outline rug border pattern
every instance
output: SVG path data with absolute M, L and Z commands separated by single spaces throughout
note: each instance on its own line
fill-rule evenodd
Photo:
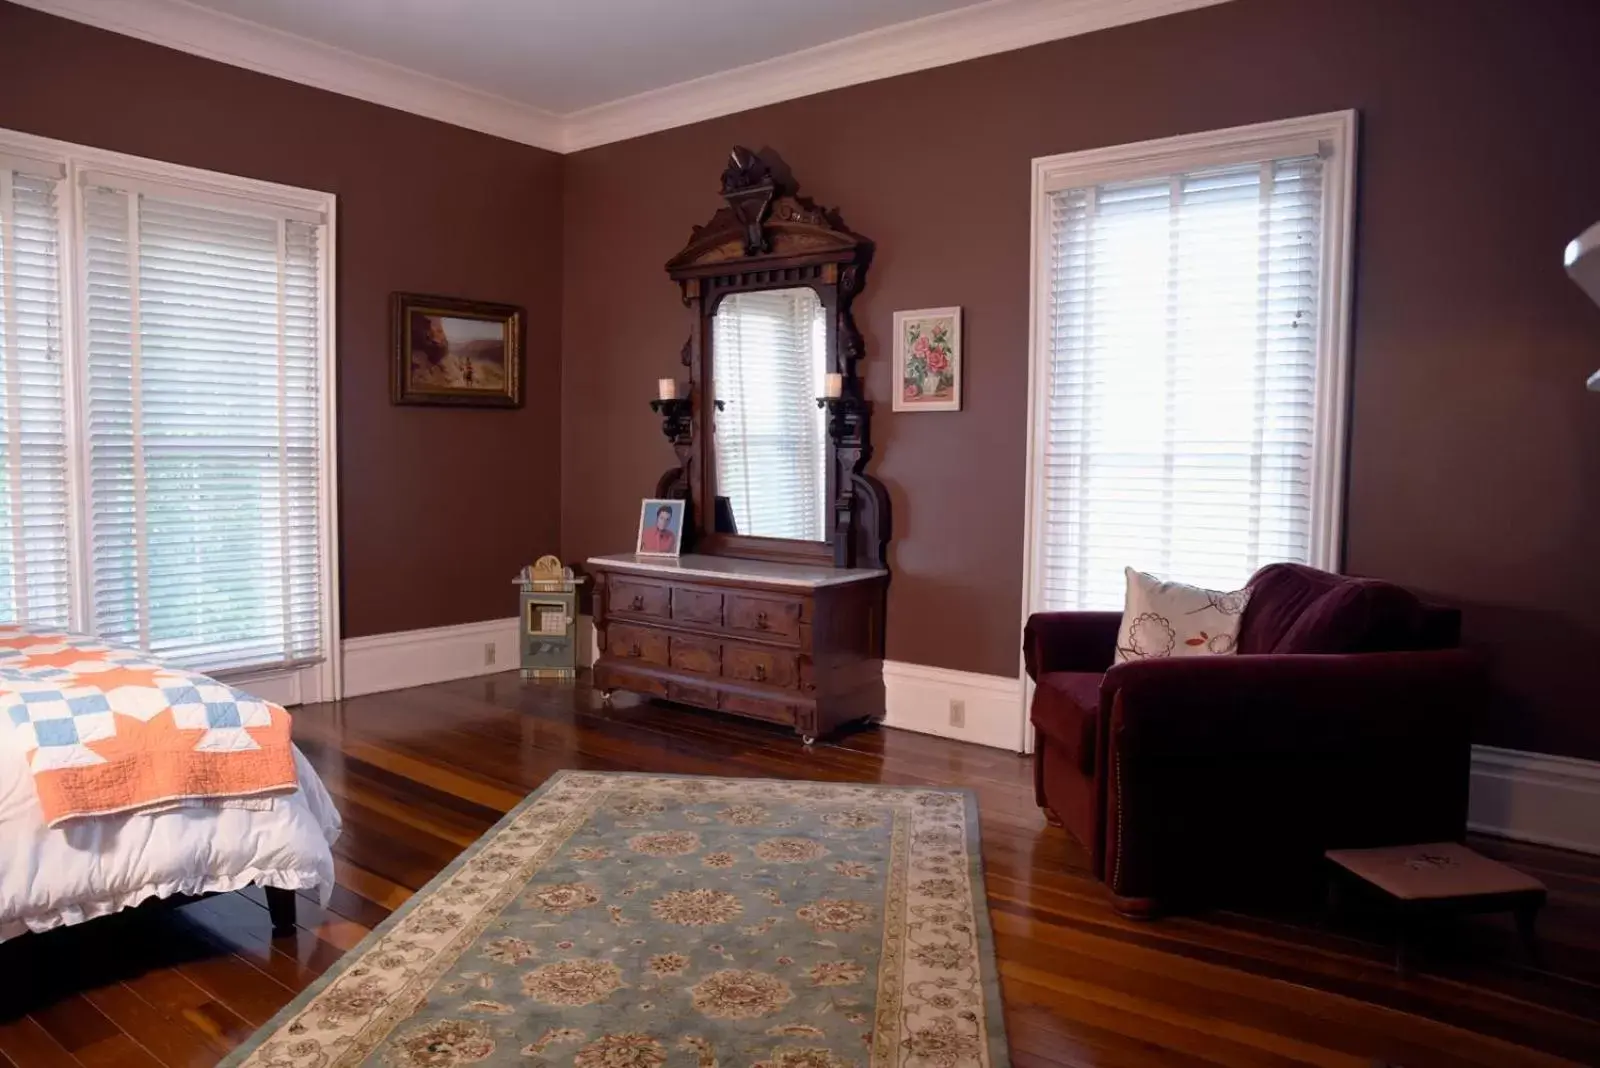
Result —
M 325 1064 L 335 1068 L 365 1061 L 423 1000 L 434 982 L 453 966 L 524 887 L 603 803 L 619 780 L 672 781 L 696 780 L 723 788 L 747 789 L 765 784 L 787 788 L 821 788 L 833 794 L 856 789 L 881 804 L 885 793 L 952 795 L 961 797 L 959 823 L 966 856 L 965 903 L 970 913 L 979 1006 L 975 1037 L 978 1068 L 1010 1068 L 990 918 L 982 891 L 985 886 L 976 795 L 970 788 L 956 787 L 684 775 L 663 773 L 559 770 L 514 807 L 221 1062 L 219 1068 L 263 1063 L 255 1056 L 317 1001 L 419 911 L 439 907 L 441 892 L 465 898 L 475 910 L 472 921 L 443 933 L 420 971 L 408 971 L 401 987 L 356 1034 L 377 1033 L 370 1041 L 353 1040 Z M 917 1056 L 901 1038 L 907 1030 L 903 1003 L 910 970 L 908 924 L 918 819 L 922 814 L 914 804 L 894 806 L 889 865 L 885 870 L 884 929 L 870 1068 L 925 1068 L 929 1059 Z M 467 874 L 460 886 L 450 886 L 485 852 L 509 837 L 536 845 L 516 867 L 499 869 L 487 882 L 481 869 Z M 557 823 L 514 829 L 529 809 L 554 795 L 570 805 Z M 413 947 L 412 940 L 402 940 L 397 947 Z

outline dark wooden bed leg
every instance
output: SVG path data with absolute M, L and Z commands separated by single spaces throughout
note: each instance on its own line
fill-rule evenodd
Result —
M 296 927 L 296 895 L 292 890 L 275 887 L 264 887 L 274 937 L 281 937 L 293 934 Z

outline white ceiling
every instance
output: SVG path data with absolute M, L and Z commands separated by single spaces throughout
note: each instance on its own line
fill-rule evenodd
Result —
M 932 14 L 975 4 L 976 0 L 544 0 L 190 0 L 198 5 L 507 98 L 546 111 L 564 114 Z
M 183 51 L 555 151 L 573 151 L 810 94 L 1215 4 L 1228 0 L 15 0 L 27 6 Z

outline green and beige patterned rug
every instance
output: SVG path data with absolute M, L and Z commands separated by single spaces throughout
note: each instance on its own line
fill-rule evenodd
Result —
M 1008 1063 L 980 865 L 976 803 L 965 791 L 778 781 L 563 772 L 521 804 L 225 1062 L 259 1068 L 522 1066 L 574 1068 L 1005 1068 Z

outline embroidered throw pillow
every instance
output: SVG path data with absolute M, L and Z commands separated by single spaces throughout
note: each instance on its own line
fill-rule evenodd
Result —
M 1124 614 L 1118 636 L 1116 661 L 1233 653 L 1250 590 L 1220 592 L 1168 581 L 1126 567 L 1127 590 Z

